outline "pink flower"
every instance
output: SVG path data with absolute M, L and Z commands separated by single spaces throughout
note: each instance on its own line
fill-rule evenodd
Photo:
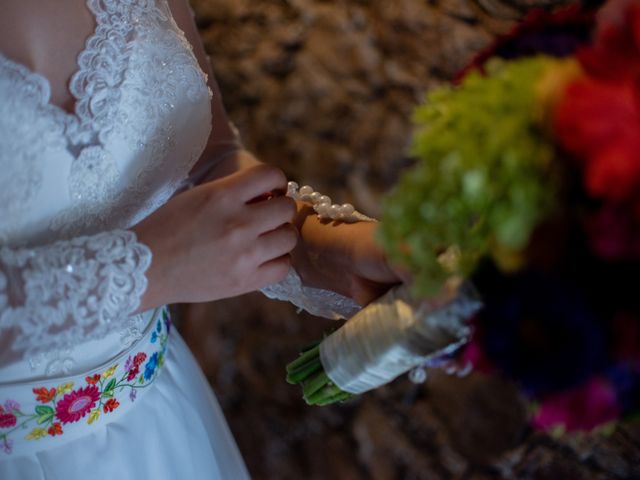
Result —
M 477 332 L 465 347 L 462 353 L 461 363 L 464 364 L 470 363 L 473 367 L 473 371 L 484 373 L 490 375 L 496 373 L 496 367 L 486 356 L 479 341 Z
M 100 396 L 100 391 L 94 384 L 86 387 L 76 390 L 65 395 L 63 399 L 59 401 L 56 407 L 56 416 L 63 424 L 75 422 L 86 415 L 89 411 L 93 409 Z
M 20 409 L 20 405 L 17 401 L 10 399 L 9 399 L 5 401 L 4 406 L 7 412 L 19 411 Z
M 593 378 L 582 385 L 568 391 L 548 396 L 541 404 L 539 410 L 532 420 L 533 427 L 542 430 L 548 430 L 562 425 L 567 431 L 588 431 L 599 425 L 615 420 L 620 415 L 620 408 L 617 403 L 614 387 L 603 378 Z

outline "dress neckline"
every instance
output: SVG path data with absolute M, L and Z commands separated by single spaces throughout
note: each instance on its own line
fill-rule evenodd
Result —
M 129 61 L 132 32 L 142 23 L 151 18 L 167 19 L 154 0 L 86 0 L 87 7 L 95 20 L 93 32 L 88 36 L 84 47 L 77 55 L 77 69 L 71 76 L 67 87 L 75 102 L 71 112 L 51 101 L 51 83 L 46 76 L 37 72 L 20 62 L 11 59 L 0 52 L 0 67 L 4 66 L 18 73 L 26 82 L 37 85 L 39 100 L 57 119 L 61 119 L 65 125 L 65 135 L 69 143 L 78 147 L 100 145 L 113 123 L 112 113 L 119 103 L 121 95 L 120 87 L 125 77 Z
M 86 39 L 82 48 L 75 56 L 75 68 L 67 78 L 65 88 L 73 101 L 73 107 L 69 110 L 53 102 L 51 98 L 52 92 L 52 83 L 47 76 L 42 73 L 36 71 L 25 63 L 9 57 L 0 50 L 0 66 L 4 63 L 19 71 L 22 77 L 33 79 L 40 85 L 42 94 L 41 101 L 51 109 L 68 118 L 74 118 L 81 120 L 78 111 L 78 106 L 81 99 L 77 95 L 72 86 L 75 78 L 84 69 L 80 62 L 83 55 L 91 48 L 90 46 L 97 33 L 100 22 L 100 17 L 93 7 L 91 0 L 85 0 L 86 8 L 93 20 L 93 27 Z
M 11 59 L 0 50 L 0 68 L 4 65 L 16 71 L 24 78 L 32 81 L 38 85 L 40 94 L 40 100 L 43 105 L 61 115 L 68 117 L 77 117 L 77 110 L 78 100 L 70 90 L 67 84 L 67 89 L 73 99 L 73 109 L 70 111 L 51 101 L 51 83 L 47 77 L 43 74 L 35 71 L 25 64 L 19 61 Z M 71 76 L 68 83 L 70 84 L 72 78 L 78 71 L 77 67 Z

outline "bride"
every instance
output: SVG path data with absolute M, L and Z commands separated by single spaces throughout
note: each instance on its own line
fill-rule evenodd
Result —
M 241 479 L 249 476 L 210 388 L 180 336 L 172 328 L 167 303 L 202 302 L 238 295 L 282 281 L 293 267 L 308 286 L 302 293 L 331 289 L 364 305 L 398 279 L 373 241 L 374 223 L 321 222 L 309 206 L 284 196 L 287 181 L 281 170 L 262 164 L 243 148 L 228 121 L 186 0 L 4 0 L 0 24 L 0 478 L 206 478 Z

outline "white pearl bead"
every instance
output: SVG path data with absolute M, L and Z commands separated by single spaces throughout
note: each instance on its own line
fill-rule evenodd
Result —
M 319 217 L 324 218 L 330 217 L 329 216 L 329 211 L 330 205 L 326 204 L 319 204 L 314 207 L 315 210 Z
M 319 192 L 314 191 L 310 196 L 310 199 L 313 204 L 317 204 L 322 196 L 323 195 Z
M 334 219 L 338 219 L 340 212 L 340 206 L 336 204 L 334 204 L 329 207 L 329 214 L 330 218 Z
M 349 217 L 354 213 L 355 209 L 352 204 L 346 203 L 340 207 L 340 212 L 343 217 Z
M 330 205 L 331 203 L 331 199 L 329 196 L 325 195 L 321 195 L 321 196 L 318 201 L 320 205 L 321 204 L 325 204 Z
M 299 191 L 300 195 L 305 196 L 311 195 L 314 191 L 312 187 L 308 185 L 304 185 L 306 186 L 301 187 Z

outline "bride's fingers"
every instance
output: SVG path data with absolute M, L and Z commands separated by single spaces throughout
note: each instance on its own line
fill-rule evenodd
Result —
M 262 264 L 256 271 L 254 289 L 258 289 L 282 281 L 287 275 L 291 267 L 291 259 L 289 255 L 283 255 L 283 256 L 270 260 Z
M 280 169 L 266 164 L 261 164 L 237 172 L 224 179 L 230 188 L 237 194 L 239 199 L 243 202 L 248 202 L 259 197 L 267 192 L 280 191 L 286 191 L 287 181 L 286 177 Z
M 250 223 L 255 226 L 257 232 L 267 232 L 273 230 L 286 223 L 292 222 L 296 214 L 296 205 L 294 200 L 285 196 L 281 196 L 251 204 L 247 206 L 247 213 L 250 217 Z
M 295 247 L 298 241 L 298 231 L 292 224 L 284 224 L 275 229 L 265 233 L 259 236 L 255 246 L 257 257 L 264 260 L 263 263 L 290 253 Z

